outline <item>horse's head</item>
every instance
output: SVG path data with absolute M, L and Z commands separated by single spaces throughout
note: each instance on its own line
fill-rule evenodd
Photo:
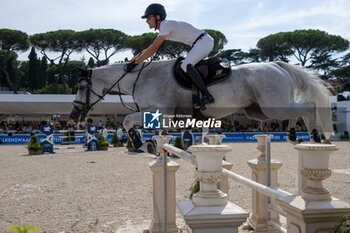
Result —
M 92 88 L 92 83 L 91 78 L 92 74 L 92 70 L 88 70 L 78 67 L 76 67 L 80 70 L 81 74 L 81 78 L 79 80 L 78 89 L 75 100 L 73 102 L 73 106 L 70 114 L 70 118 L 72 119 L 77 123 L 79 122 L 77 121 L 84 122 L 85 118 L 89 111 L 90 111 L 92 102 L 91 98 Z

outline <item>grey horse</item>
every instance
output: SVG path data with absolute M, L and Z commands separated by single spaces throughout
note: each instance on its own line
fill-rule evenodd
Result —
M 202 111 L 203 116 L 220 119 L 242 110 L 246 113 L 248 118 L 260 121 L 272 119 L 289 120 L 288 130 L 294 134 L 289 136 L 292 141 L 296 140 L 294 128 L 299 117 L 303 118 L 312 139 L 317 142 L 321 141 L 318 131 L 322 132 L 327 138 L 333 133 L 330 98 L 330 92 L 326 83 L 315 74 L 298 66 L 279 61 L 267 63 L 255 63 L 232 66 L 232 74 L 228 79 L 208 87 L 215 100 L 214 104 L 208 105 L 206 110 Z M 119 91 L 124 94 L 133 96 L 141 111 L 126 116 L 123 125 L 129 133 L 135 124 L 142 125 L 142 111 L 155 111 L 159 109 L 166 109 L 167 114 L 175 114 L 178 108 L 192 109 L 192 92 L 180 87 L 174 79 L 174 60 L 152 62 L 140 72 L 125 73 L 123 69 L 124 64 L 114 64 L 83 71 L 78 87 L 78 91 L 72 108 L 71 117 L 77 123 L 83 113 L 83 119 L 93 103 L 98 103 L 103 95 L 119 80 L 118 85 L 113 86 L 112 90 Z M 134 69 L 137 70 L 141 68 L 141 63 Z

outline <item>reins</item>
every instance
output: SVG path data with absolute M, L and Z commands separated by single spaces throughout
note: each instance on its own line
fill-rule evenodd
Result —
M 101 95 L 97 94 L 92 88 L 91 78 L 92 76 L 92 70 L 91 68 L 88 72 L 88 77 L 84 77 L 79 80 L 79 83 L 84 80 L 88 81 L 87 82 L 87 88 L 86 99 L 85 103 L 80 101 L 75 101 L 74 100 L 73 105 L 79 109 L 74 103 L 75 103 L 79 104 L 83 106 L 83 109 L 81 109 L 83 115 L 87 115 L 88 111 L 90 111 L 94 105 L 98 103 L 101 99 L 102 101 L 106 95 L 117 85 L 118 85 L 118 94 L 121 102 L 124 107 L 130 110 L 135 112 L 139 112 L 140 110 L 139 106 L 138 105 L 135 101 L 134 102 L 137 108 L 137 110 L 134 109 L 126 105 L 123 100 L 122 100 L 120 87 L 119 82 L 125 77 L 128 72 L 125 71 L 123 75 L 109 88 Z M 144 61 L 140 69 L 129 73 L 139 72 L 135 81 L 133 85 L 132 95 L 133 99 L 134 99 L 134 96 L 136 84 L 138 80 L 143 69 L 150 65 L 154 60 L 156 56 L 157 55 L 153 56 L 151 60 L 145 65 Z M 91 104 L 90 103 L 90 91 L 98 97 L 98 99 Z

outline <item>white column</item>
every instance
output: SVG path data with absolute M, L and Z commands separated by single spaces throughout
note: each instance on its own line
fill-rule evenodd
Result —
M 159 156 L 158 160 L 153 161 L 149 163 L 150 168 L 152 172 L 153 184 L 153 215 L 151 224 L 149 229 L 151 233 L 160 233 L 164 231 L 164 218 L 165 214 L 164 205 L 164 173 L 162 156 Z M 178 229 L 176 225 L 176 178 L 175 174 L 180 166 L 175 162 L 167 159 L 167 227 L 167 232 L 172 233 L 172 232 L 177 233 Z M 172 136 L 156 136 L 152 137 L 157 141 L 157 151 L 162 154 L 162 146 L 163 142 L 168 144 Z
M 268 222 L 267 197 L 264 195 L 252 189 L 252 208 L 250 217 L 247 219 L 247 223 L 255 230 L 252 232 L 265 232 L 269 231 Z M 266 143 L 267 137 L 272 137 L 267 135 L 254 135 L 258 142 L 257 150 L 261 151 L 257 159 L 254 159 L 247 162 L 251 169 L 252 180 L 267 186 L 267 164 L 265 158 Z M 280 161 L 271 160 L 271 186 L 277 188 L 278 186 L 278 170 L 281 168 L 282 164 Z M 278 218 L 277 214 L 271 214 L 272 219 L 277 222 Z
M 178 206 L 188 226 L 191 228 L 193 233 L 205 233 L 212 232 L 219 233 L 238 232 L 238 227 L 245 221 L 248 216 L 248 213 L 240 207 L 227 200 L 227 194 L 217 189 L 217 184 L 224 176 L 222 172 L 222 161 L 224 154 L 232 150 L 228 145 L 208 145 L 202 144 L 198 145 L 192 146 L 187 150 L 196 155 L 198 167 L 195 176 L 200 182 L 200 191 L 193 195 L 193 200 L 183 201 L 178 203 Z
M 332 153 L 338 149 L 335 145 L 327 144 L 300 144 L 294 147 L 301 153 L 301 157 L 303 161 L 299 173 L 306 178 L 307 181 L 305 186 L 301 189 L 301 195 L 282 198 L 279 200 L 279 204 L 287 214 L 287 233 L 304 233 L 333 232 L 336 224 L 338 223 L 342 216 L 350 214 L 350 204 L 341 201 L 331 196 L 330 192 L 323 186 L 322 181 L 331 176 L 331 171 L 329 168 L 329 158 Z

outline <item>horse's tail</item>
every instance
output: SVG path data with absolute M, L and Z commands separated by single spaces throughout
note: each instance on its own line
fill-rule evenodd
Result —
M 316 124 L 320 127 L 321 131 L 325 134 L 326 138 L 333 134 L 332 115 L 330 98 L 331 94 L 329 90 L 330 86 L 326 82 L 319 78 L 317 74 L 310 72 L 308 72 L 304 69 L 298 66 L 279 61 L 275 62 L 288 72 L 291 76 L 293 80 L 294 84 L 294 98 L 295 102 L 300 103 L 311 101 L 316 104 Z M 309 125 L 308 119 L 304 119 L 305 123 Z

